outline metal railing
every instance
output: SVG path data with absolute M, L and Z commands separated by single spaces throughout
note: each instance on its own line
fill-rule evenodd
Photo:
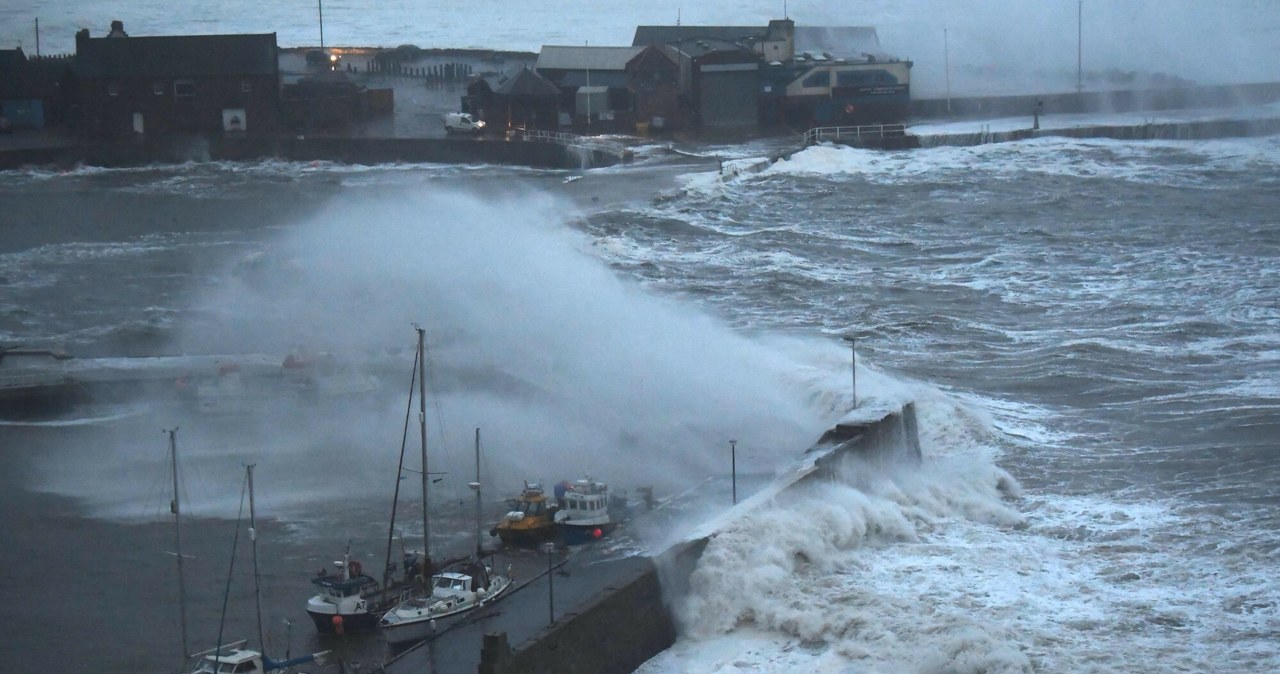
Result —
M 627 150 L 621 143 L 606 141 L 595 138 L 562 132 L 538 130 L 517 130 L 515 136 L 527 141 L 551 143 L 572 147 L 577 147 L 604 152 L 621 158 L 625 157 Z
M 805 146 L 826 142 L 853 143 L 879 141 L 889 138 L 906 136 L 906 127 L 902 124 L 879 124 L 875 125 L 820 127 L 810 129 L 805 133 L 804 140 Z

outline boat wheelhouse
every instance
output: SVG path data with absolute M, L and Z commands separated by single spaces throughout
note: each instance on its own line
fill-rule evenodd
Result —
M 611 533 L 618 525 L 618 513 L 613 512 L 607 484 L 587 478 L 576 481 L 566 486 L 563 495 L 558 498 L 562 506 L 553 516 L 561 539 L 565 545 L 574 545 L 597 540 Z

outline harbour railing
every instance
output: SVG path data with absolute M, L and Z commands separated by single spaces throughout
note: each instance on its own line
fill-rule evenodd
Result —
M 821 127 L 811 128 L 804 135 L 804 146 L 809 146 L 824 142 L 847 143 L 857 144 L 864 143 L 879 142 L 889 138 L 900 138 L 906 136 L 906 128 L 904 124 L 879 124 L 873 125 Z
M 550 143 L 571 147 L 575 147 L 598 151 L 613 155 L 621 159 L 625 158 L 628 152 L 623 144 L 591 137 L 568 133 L 554 131 L 536 130 L 516 130 L 515 136 L 527 141 Z

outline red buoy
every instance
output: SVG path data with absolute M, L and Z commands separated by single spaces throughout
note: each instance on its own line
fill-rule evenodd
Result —
M 600 538 L 603 534 L 602 530 L 601 529 L 597 527 L 592 532 L 593 537 L 596 538 Z
M 332 624 L 333 624 L 335 633 L 341 635 L 343 634 L 343 626 L 344 620 L 341 615 L 334 615 L 331 620 Z

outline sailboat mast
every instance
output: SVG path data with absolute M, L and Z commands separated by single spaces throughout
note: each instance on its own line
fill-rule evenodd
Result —
M 188 642 L 185 589 L 183 562 L 181 527 L 181 515 L 176 448 L 176 435 L 177 427 L 168 431 L 170 455 L 172 467 L 173 493 L 173 498 L 171 502 L 171 511 L 175 518 L 175 543 L 178 577 L 178 582 L 182 654 L 184 659 L 188 658 L 190 654 Z
M 266 649 L 262 620 L 260 579 L 258 565 L 256 541 L 256 523 L 253 478 L 253 472 L 254 464 L 246 465 L 249 496 L 250 514 L 250 527 L 249 532 L 252 549 L 255 603 L 258 627 L 260 648 Z
M 431 561 L 430 544 L 430 526 L 428 502 L 430 475 L 428 465 L 425 399 L 425 330 L 421 327 L 416 327 L 418 335 L 419 418 L 421 445 L 422 483 L 422 504 L 424 531 L 424 552 L 427 562 Z M 428 568 L 425 574 L 430 575 L 432 570 Z M 429 578 L 424 578 L 424 582 L 429 583 Z
M 477 427 L 475 434 L 475 451 L 476 473 L 475 483 L 476 499 L 477 548 L 476 552 L 478 559 L 482 554 L 482 503 L 480 473 L 480 428 Z
M 383 590 L 390 588 L 392 572 L 394 568 L 391 558 L 392 545 L 394 539 L 400 484 L 403 477 L 405 456 L 410 415 L 412 410 L 414 384 L 417 378 L 417 364 L 420 353 L 415 351 L 415 359 L 414 366 L 411 370 L 412 374 L 402 436 L 402 442 L 397 470 L 386 550 L 385 565 L 383 573 Z M 402 554 L 404 548 L 402 539 Z

